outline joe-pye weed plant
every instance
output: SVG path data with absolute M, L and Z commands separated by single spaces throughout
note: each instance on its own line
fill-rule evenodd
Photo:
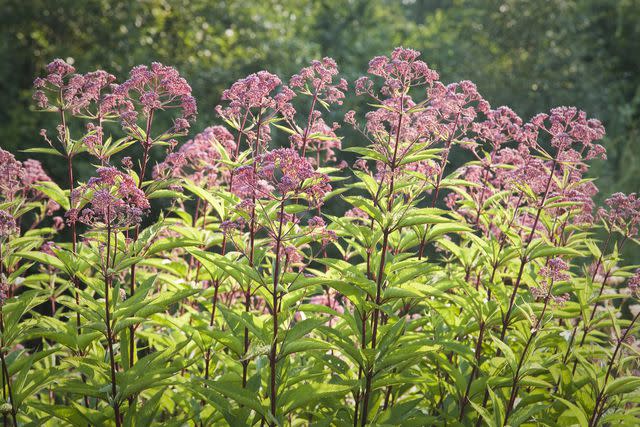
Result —
M 525 121 L 507 106 L 492 108 L 470 81 L 447 84 L 412 49 L 398 48 L 389 56 L 372 58 L 366 75 L 348 85 L 331 58 L 313 61 L 287 81 L 264 70 L 241 79 L 226 90 L 216 110 L 221 121 L 186 139 L 198 110 L 189 85 L 174 68 L 157 63 L 135 67 L 121 84 L 105 70 L 80 74 L 62 59 L 53 61 L 35 82 L 35 107 L 58 118 L 57 129 L 42 130 L 43 145 L 27 153 L 60 157 L 67 167 L 67 182 L 53 183 L 37 160 L 18 161 L 12 153 L 0 150 L 0 351 L 3 425 L 190 425 L 194 426 L 537 425 L 636 425 L 639 417 L 638 331 L 640 270 L 622 260 L 622 250 L 638 244 L 640 204 L 637 194 L 612 194 L 599 209 L 593 202 L 598 190 L 588 171 L 589 161 L 606 158 L 602 123 L 573 107 L 559 107 Z M 77 179 L 77 159 L 95 165 L 92 178 Z M 361 97 L 363 110 L 343 111 L 346 96 Z M 358 158 L 350 165 L 341 159 L 342 147 Z M 354 127 L 354 139 L 343 139 L 340 126 Z M 347 206 L 346 213 L 328 206 Z

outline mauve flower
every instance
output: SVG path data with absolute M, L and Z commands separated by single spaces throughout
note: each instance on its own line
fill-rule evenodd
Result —
M 103 92 L 115 81 L 115 77 L 103 70 L 99 70 L 85 74 L 75 74 L 75 68 L 59 58 L 46 66 L 47 77 L 43 78 L 35 78 L 34 83 L 35 90 L 33 97 L 39 108 L 47 109 L 51 106 L 50 98 L 55 99 L 55 106 L 63 110 L 70 111 L 74 114 L 95 117 L 105 117 L 111 112 L 109 108 L 105 108 L 100 105 L 103 97 Z M 95 111 L 90 111 L 92 106 L 96 106 Z
M 540 269 L 539 273 L 542 278 L 538 283 L 536 287 L 531 287 L 530 291 L 535 298 L 540 299 L 551 298 L 556 305 L 561 305 L 569 300 L 569 295 L 565 294 L 554 296 L 551 292 L 550 288 L 554 282 L 564 281 L 570 278 L 568 271 L 569 267 L 567 263 L 560 258 L 553 258 L 548 260 L 547 264 Z
M 69 226 L 77 222 L 79 218 L 79 210 L 76 208 L 71 208 L 66 212 L 64 216 L 66 218 L 66 222 Z
M 336 104 L 341 105 L 344 97 L 344 92 L 348 87 L 346 80 L 341 79 L 335 84 L 333 80 L 338 73 L 338 68 L 336 62 L 331 58 L 325 57 L 324 59 L 312 61 L 310 66 L 304 68 L 290 79 L 289 87 L 300 90 L 309 95 L 314 95 L 328 104 Z
M 49 75 L 58 75 L 62 77 L 75 72 L 75 68 L 62 59 L 56 58 L 46 66 L 46 70 Z
M 311 228 L 321 228 L 325 227 L 325 222 L 323 218 L 318 216 L 314 216 L 308 220 L 308 226 Z
M 398 47 L 392 53 L 390 57 L 380 56 L 373 58 L 369 63 L 369 74 L 384 78 L 384 83 L 380 93 L 386 96 L 397 96 L 407 88 L 413 86 L 426 84 L 430 85 L 439 78 L 438 73 L 430 69 L 426 63 L 417 59 L 421 53 L 415 50 Z M 371 93 L 371 84 L 366 80 L 359 80 L 356 84 L 356 90 L 362 93 Z
M 632 277 L 628 280 L 627 285 L 629 289 L 632 293 L 636 294 L 640 288 L 640 269 L 637 269 Z
M 287 266 L 288 266 L 290 270 L 293 265 L 297 265 L 303 263 L 304 257 L 300 250 L 294 246 L 289 245 L 284 247 L 281 251 L 281 255 L 286 259 Z
M 464 138 L 479 113 L 489 113 L 489 106 L 479 93 L 475 85 L 469 81 L 463 81 L 446 85 L 438 81 L 438 74 L 429 68 L 426 63 L 418 60 L 420 53 L 410 49 L 397 48 L 390 57 L 376 57 L 369 63 L 369 74 L 383 78 L 383 85 L 379 95 L 374 92 L 373 83 L 368 76 L 356 80 L 356 94 L 365 93 L 373 97 L 377 103 L 376 109 L 367 113 L 365 131 L 373 142 L 373 147 L 386 159 L 377 163 L 376 179 L 384 179 L 392 172 L 397 176 L 407 172 L 420 172 L 427 176 L 438 176 L 440 167 L 432 162 L 426 162 L 418 158 L 412 162 L 404 161 L 409 151 L 418 147 L 428 148 L 438 143 L 443 144 L 444 149 L 440 155 L 443 160 L 447 158 L 451 144 Z M 487 137 L 506 129 L 514 134 L 515 130 L 505 124 L 503 116 L 511 117 L 510 110 L 502 109 L 491 114 L 492 121 L 477 129 Z M 424 101 L 414 101 L 411 95 L 417 93 L 418 86 L 427 92 Z M 354 113 L 349 113 L 345 120 L 354 124 Z M 475 142 L 467 145 L 475 146 Z
M 225 90 L 222 95 L 222 100 L 228 102 L 228 106 L 225 109 L 218 105 L 217 110 L 219 115 L 228 120 L 238 120 L 246 111 L 254 109 L 264 109 L 269 108 L 274 109 L 280 104 L 281 107 L 288 103 L 281 100 L 275 101 L 273 91 L 282 84 L 279 77 L 266 71 L 259 71 L 258 73 L 252 74 L 243 79 L 236 81 L 230 88 Z
M 609 198 L 605 202 L 609 209 L 600 208 L 598 216 L 608 224 L 610 228 L 617 230 L 629 237 L 634 237 L 638 232 L 638 228 L 640 224 L 640 200 L 635 192 L 628 195 L 619 192 L 614 194 Z
M 368 172 L 369 170 L 369 168 L 366 159 L 358 158 L 354 163 L 353 168 L 357 170 L 360 170 L 364 172 Z
M 344 117 L 344 122 L 349 124 L 353 126 L 357 126 L 356 125 L 355 117 L 356 113 L 354 110 L 351 110 L 347 112 Z
M 0 238 L 5 238 L 19 231 L 14 216 L 8 212 L 4 210 L 0 210 Z
M 47 200 L 46 208 L 45 212 L 47 216 L 49 216 L 53 215 L 56 211 L 60 209 L 61 207 L 58 203 L 51 199 Z
M 33 185 L 39 182 L 47 182 L 52 180 L 44 170 L 41 163 L 39 161 L 32 159 L 26 159 L 22 164 L 23 172 L 21 176 L 22 187 L 23 191 L 30 191 Z M 41 192 L 36 190 L 34 196 L 39 198 L 46 196 Z
M 569 277 L 568 271 L 569 267 L 567 263 L 560 258 L 556 258 L 548 259 L 547 265 L 540 269 L 540 275 L 550 280 L 555 282 L 568 280 L 570 276 Z
M 121 163 L 124 168 L 128 170 L 131 170 L 133 167 L 133 162 L 131 158 L 132 157 L 127 156 L 123 158 L 122 157 Z
M 223 234 L 229 234 L 237 230 L 243 230 L 246 225 L 245 221 L 242 217 L 234 221 L 228 220 L 223 221 L 220 225 L 220 228 Z
M 16 192 L 22 189 L 22 178 L 24 174 L 24 170 L 21 163 L 15 159 L 15 156 L 9 152 L 0 148 L 0 195 L 9 200 L 13 198 Z
M 79 221 L 88 225 L 95 225 L 99 223 L 116 228 L 139 224 L 145 212 L 151 207 L 143 191 L 138 188 L 132 177 L 119 171 L 111 166 L 97 169 L 98 176 L 90 179 L 86 185 L 76 188 L 71 196 L 73 200 L 85 199 L 87 207 L 80 212 L 75 208 L 68 211 L 66 215 L 68 223 Z
M 550 143 L 557 151 L 556 158 L 571 159 L 571 163 L 577 163 L 595 158 L 606 158 L 606 151 L 603 146 L 594 143 L 605 136 L 605 130 L 601 122 L 595 119 L 588 119 L 584 111 L 580 111 L 573 107 L 558 107 L 551 110 L 549 114 L 539 114 L 533 117 L 524 127 L 519 140 L 529 146 L 536 147 L 540 145 L 540 130 L 550 137 Z M 566 154 L 572 151 L 576 154 Z
M 485 121 L 472 124 L 472 129 L 477 135 L 479 140 L 485 141 L 489 143 L 495 151 L 502 145 L 510 141 L 517 140 L 521 137 L 523 122 L 519 116 L 508 107 L 503 106 L 494 110 L 490 110 L 485 113 L 487 118 Z
M 266 153 L 257 157 L 255 166 L 243 166 L 235 170 L 233 185 L 231 191 L 243 199 L 250 198 L 280 200 L 287 198 L 305 197 L 311 206 L 320 206 L 323 202 L 324 195 L 331 190 L 328 175 L 316 172 L 311 163 L 306 159 L 301 157 L 296 150 L 288 148 L 281 148 Z
M 155 166 L 153 173 L 154 179 L 167 178 L 187 178 L 201 185 L 214 186 L 218 184 L 220 180 L 227 180 L 231 174 L 221 161 L 221 152 L 226 152 L 227 157 L 231 158 L 235 157 L 236 145 L 232 134 L 223 126 L 215 126 L 207 128 L 180 147 L 178 151 L 169 153 L 164 161 Z
M 132 69 L 128 80 L 121 84 L 114 87 L 113 92 L 114 98 L 110 101 L 119 112 L 122 123 L 125 128 L 135 128 L 138 120 L 138 107 L 140 107 L 143 117 L 148 118 L 157 110 L 178 110 L 178 116 L 175 120 L 173 132 L 181 133 L 187 130 L 191 121 L 195 120 L 197 112 L 196 100 L 192 95 L 191 87 L 175 68 L 154 61 L 150 67 L 143 65 L 136 66 Z
M 87 132 L 83 138 L 82 141 L 90 154 L 102 160 L 107 160 L 102 157 L 101 151 L 103 144 L 103 128 L 92 123 L 88 123 L 86 126 L 86 130 Z

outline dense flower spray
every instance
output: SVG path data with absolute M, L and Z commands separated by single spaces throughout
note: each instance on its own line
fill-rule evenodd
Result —
M 640 274 L 623 259 L 637 241 L 640 222 L 638 195 L 616 193 L 597 209 L 597 188 L 588 170 L 592 161 L 605 158 L 603 124 L 574 107 L 559 107 L 525 120 L 508 106 L 492 107 L 470 80 L 445 84 L 415 49 L 399 48 L 371 60 L 366 73 L 349 87 L 332 58 L 311 61 L 289 79 L 262 70 L 237 81 L 223 92 L 218 121 L 180 144 L 194 122 L 197 109 L 190 86 L 176 69 L 157 63 L 135 67 L 120 85 L 105 71 L 80 74 L 67 62 L 54 60 L 35 83 L 35 104 L 59 116 L 56 137 L 35 151 L 61 156 L 67 161 L 68 185 L 58 186 L 35 160 L 20 161 L 10 153 L 0 150 L 0 349 L 5 421 L 16 425 L 52 422 L 123 426 L 173 422 L 197 425 L 305 425 L 328 419 L 335 425 L 476 425 L 637 424 L 637 341 Z M 73 160 L 82 156 L 96 165 L 90 180 L 76 183 Z M 334 118 L 338 114 L 363 137 L 346 138 Z M 357 156 L 349 169 L 342 161 L 342 148 Z M 166 157 L 152 166 L 161 146 Z M 67 216 L 49 218 L 61 207 Z M 346 99 L 355 110 L 342 112 Z
M 18 228 L 14 217 L 8 212 L 4 210 L 0 210 L 0 237 L 5 238 L 17 232 Z
M 223 126 L 213 126 L 207 128 L 176 150 L 168 153 L 164 161 L 155 166 L 153 172 L 153 179 L 186 178 L 200 185 L 211 188 L 230 178 L 230 167 L 220 160 L 232 158 L 236 150 L 236 144 L 233 135 Z
M 256 167 L 250 166 L 241 167 L 236 170 L 236 179 L 231 189 L 233 193 L 246 200 L 251 200 L 254 204 L 257 199 L 275 200 L 282 201 L 288 198 L 304 197 L 313 206 L 318 206 L 322 204 L 324 195 L 331 189 L 327 175 L 316 172 L 310 162 L 299 155 L 296 150 L 283 148 L 270 151 L 261 155 L 256 160 Z
M 33 97 L 39 108 L 45 109 L 54 108 L 69 111 L 74 115 L 99 116 L 105 117 L 112 112 L 113 107 L 109 102 L 99 103 L 103 97 L 103 93 L 115 80 L 114 76 L 102 70 L 99 70 L 85 74 L 75 74 L 75 68 L 61 59 L 57 59 L 46 66 L 47 75 L 42 78 L 36 78 L 34 82 L 35 91 Z M 97 104 L 97 108 L 92 108 Z
M 103 167 L 96 171 L 98 176 L 90 179 L 86 185 L 76 188 L 72 197 L 79 205 L 90 205 L 81 211 L 76 207 L 66 213 L 69 222 L 79 221 L 88 225 L 103 224 L 114 229 L 139 224 L 145 211 L 151 207 L 143 191 L 138 188 L 132 177 L 112 167 Z
M 132 69 L 128 80 L 114 87 L 113 93 L 109 98 L 117 107 L 119 116 L 123 126 L 138 137 L 146 146 L 154 141 L 149 135 L 149 124 L 152 120 L 155 112 L 172 109 L 178 110 L 177 116 L 174 120 L 174 127 L 167 132 L 172 133 L 181 133 L 188 130 L 190 126 L 189 122 L 195 119 L 197 108 L 195 99 L 191 93 L 191 88 L 185 79 L 181 77 L 175 68 L 154 61 L 151 66 L 141 65 Z M 139 116 L 147 123 L 146 130 L 138 128 Z

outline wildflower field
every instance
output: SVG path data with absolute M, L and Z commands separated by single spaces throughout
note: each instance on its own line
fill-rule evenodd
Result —
M 606 158 L 601 121 L 574 107 L 555 107 L 524 121 L 508 106 L 492 107 L 470 80 L 448 84 L 413 49 L 397 48 L 388 56 L 373 57 L 359 79 L 346 81 L 332 58 L 313 61 L 293 76 L 278 76 L 264 70 L 240 79 L 225 90 L 215 111 L 221 123 L 194 135 L 189 131 L 197 118 L 197 95 L 175 68 L 157 63 L 134 67 L 124 82 L 105 71 L 78 70 L 61 59 L 53 60 L 33 83 L 34 108 L 57 118 L 57 127 L 40 131 L 41 145 L 24 151 L 34 159 L 18 161 L 15 153 L 0 149 L 0 313 L 1 411 L 4 426 L 574 426 L 634 426 L 640 423 L 639 321 L 640 267 L 622 259 L 622 251 L 639 250 L 640 199 L 636 193 L 606 195 L 604 207 L 596 207 L 597 183 L 588 173 L 591 160 Z M 54 183 L 40 163 L 43 157 L 55 157 L 67 169 L 67 180 Z M 349 111 L 342 105 L 347 93 L 366 99 L 366 110 Z M 77 179 L 78 159 L 90 160 L 93 172 L 90 180 Z

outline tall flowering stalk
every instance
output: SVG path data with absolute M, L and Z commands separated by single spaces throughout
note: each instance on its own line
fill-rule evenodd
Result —
M 0 332 L 4 337 L 5 329 L 4 325 L 3 308 L 8 295 L 8 286 L 6 282 L 4 268 L 3 246 L 10 237 L 18 232 L 18 228 L 13 216 L 4 210 L 0 210 Z M 2 372 L 2 386 L 3 398 L 9 402 L 11 415 L 14 427 L 18 425 L 16 416 L 16 412 L 13 394 L 11 386 L 11 378 L 8 372 L 4 348 L 5 344 L 4 339 L 0 339 L 0 343 L 3 347 L 0 351 L 0 360 Z M 6 411 L 3 413 L 4 425 L 7 425 L 7 414 Z
M 425 182 L 429 182 L 429 176 L 434 174 L 435 169 L 428 156 L 424 158 L 411 158 L 416 150 L 430 147 L 434 142 L 432 137 L 435 132 L 437 114 L 423 107 L 424 103 L 416 103 L 412 100 L 410 92 L 414 87 L 427 86 L 431 91 L 437 84 L 438 74 L 433 71 L 422 61 L 418 60 L 419 52 L 409 49 L 397 48 L 390 57 L 376 57 L 369 63 L 369 74 L 382 78 L 383 82 L 378 94 L 374 89 L 374 82 L 368 77 L 361 77 L 356 83 L 356 93 L 369 95 L 379 103 L 378 109 L 367 114 L 366 131 L 370 136 L 377 163 L 377 178 L 381 181 L 374 198 L 375 205 L 381 211 L 381 215 L 392 213 L 396 207 L 396 185 L 412 171 L 424 173 Z M 379 262 L 377 268 L 377 273 L 373 273 L 370 255 L 373 251 L 373 247 L 367 250 L 367 272 L 375 283 L 374 309 L 371 314 L 370 338 L 366 334 L 364 313 L 362 327 L 362 345 L 369 341 L 371 349 L 376 350 L 380 317 L 380 307 L 385 286 L 385 271 L 390 235 L 396 230 L 402 228 L 400 223 L 389 222 L 381 225 L 381 241 Z M 372 366 L 361 369 L 365 376 L 365 382 L 362 394 L 358 393 L 354 410 L 354 425 L 356 425 L 362 397 L 362 407 L 360 419 L 361 426 L 367 425 L 374 372 Z M 345 121 L 355 124 L 353 113 L 349 113 Z M 455 132 L 455 127 L 448 132 L 451 138 Z M 366 163 L 358 166 L 367 171 Z M 439 129 L 446 128 L 446 124 Z M 371 228 L 374 223 L 372 217 Z
M 114 346 L 116 339 L 113 330 L 116 320 L 112 314 L 116 306 L 115 301 L 109 299 L 113 297 L 112 272 L 115 265 L 115 252 L 117 248 L 117 233 L 129 227 L 139 224 L 145 211 L 151 207 L 143 191 L 139 189 L 132 177 L 114 168 L 110 167 L 97 169 L 98 176 L 93 178 L 85 185 L 76 189 L 74 196 L 80 206 L 86 206 L 81 211 L 79 207 L 72 208 L 69 215 L 70 221 L 78 221 L 105 233 L 105 245 L 101 251 L 101 262 L 100 269 L 104 284 L 104 308 L 105 334 L 107 342 L 110 369 L 111 391 L 111 397 L 116 425 L 121 426 L 123 421 L 120 409 L 116 376 L 116 357 Z
M 227 103 L 226 107 L 220 106 L 216 107 L 216 111 L 237 134 L 235 152 L 230 158 L 235 161 L 239 157 L 242 140 L 246 142 L 250 156 L 253 160 L 252 165 L 248 167 L 255 173 L 257 172 L 257 159 L 265 150 L 271 138 L 271 122 L 275 120 L 276 114 L 282 111 L 289 111 L 293 108 L 290 103 L 294 93 L 286 89 L 276 94 L 276 90 L 281 84 L 281 80 L 276 76 L 265 71 L 260 71 L 236 82 L 228 89 L 223 92 L 222 99 Z M 249 206 L 249 240 L 248 259 L 250 267 L 254 267 L 255 243 L 257 230 L 256 219 L 256 195 L 254 191 L 240 189 L 243 184 L 238 182 L 238 174 L 243 173 L 244 169 L 232 170 L 228 183 L 230 191 L 241 198 L 245 195 L 245 191 L 249 191 L 251 200 L 246 200 L 244 205 Z M 245 387 L 247 382 L 249 361 L 246 357 L 248 353 L 250 344 L 249 329 L 245 326 L 243 343 L 245 356 L 242 362 L 243 367 L 242 382 Z M 251 308 L 251 299 L 252 293 L 251 284 L 247 283 L 244 290 L 244 309 L 247 313 Z M 225 232 L 222 243 L 222 254 L 226 253 L 227 235 Z M 213 301 L 211 322 L 213 322 L 217 297 L 216 293 Z M 214 284 L 216 290 L 220 283 L 216 280 Z M 205 374 L 208 378 L 208 363 Z
M 151 66 L 141 65 L 133 68 L 130 73 L 129 79 L 122 83 L 113 87 L 112 93 L 108 95 L 107 101 L 116 111 L 122 126 L 129 138 L 139 142 L 142 146 L 143 154 L 139 162 L 138 189 L 142 189 L 147 171 L 151 148 L 176 136 L 186 133 L 197 114 L 196 100 L 191 94 L 191 88 L 185 79 L 181 77 L 175 68 L 154 61 Z M 154 116 L 166 110 L 177 110 L 171 127 L 159 131 L 153 127 Z M 136 355 L 135 325 L 130 326 L 130 336 L 129 363 L 133 365 Z M 136 264 L 132 264 L 130 271 L 130 292 L 132 296 L 135 292 L 136 280 Z M 140 230 L 136 224 L 133 239 L 137 240 Z
M 633 342 L 630 338 L 637 321 L 640 316 L 640 311 L 633 318 L 629 324 L 616 339 L 615 349 L 609 358 L 605 375 L 602 386 L 596 389 L 596 397 L 594 407 L 589 422 L 589 427 L 598 425 L 598 422 L 605 412 L 605 405 L 608 397 L 605 393 L 608 387 L 614 365 L 619 354 L 624 344 L 628 344 L 628 341 Z M 629 287 L 633 294 L 637 294 L 638 288 L 640 285 L 640 270 L 637 270 L 633 276 L 629 280 Z M 638 213 L 636 208 L 635 213 Z
M 96 127 L 89 127 L 89 135 L 83 139 L 95 143 L 102 140 L 102 120 L 111 115 L 113 106 L 108 103 L 104 104 L 100 102 L 109 86 L 115 80 L 114 76 L 100 69 L 86 74 L 77 74 L 74 67 L 61 59 L 56 59 L 46 66 L 46 77 L 34 79 L 34 92 L 33 98 L 40 109 L 59 113 L 59 123 L 56 129 L 56 139 L 61 149 L 56 148 L 53 142 L 49 138 L 45 129 L 41 129 L 41 135 L 50 146 L 53 154 L 60 154 L 66 159 L 69 196 L 69 205 L 74 204 L 73 193 L 75 188 L 73 164 L 74 158 L 85 149 L 83 144 L 72 138 L 68 122 L 70 116 L 97 117 L 100 124 Z M 76 253 L 78 237 L 75 222 L 71 222 L 72 251 Z M 80 328 L 80 313 L 76 317 L 77 328 Z M 74 278 L 75 287 L 79 282 Z M 76 304 L 80 299 L 76 298 Z
M 43 78 L 36 78 L 34 82 L 35 91 L 33 97 L 40 109 L 58 112 L 60 119 L 57 129 L 56 138 L 61 147 L 67 163 L 68 186 L 71 197 L 74 187 L 73 158 L 78 154 L 83 151 L 84 147 L 71 137 L 68 121 L 68 115 L 97 118 L 100 123 L 106 117 L 111 116 L 113 106 L 108 103 L 100 103 L 105 91 L 115 80 L 114 76 L 102 70 L 84 74 L 76 74 L 73 66 L 60 59 L 57 59 L 47 65 L 46 69 L 47 75 Z M 92 136 L 85 138 L 85 141 L 95 141 L 102 138 L 102 129 L 100 125 L 97 127 L 88 127 Z M 72 244 L 74 252 L 77 244 L 77 233 L 74 225 L 72 225 Z M 54 144 L 47 136 L 47 132 L 43 129 L 41 134 L 53 149 Z
M 522 378 L 520 377 L 524 361 L 528 355 L 528 351 L 544 325 L 545 317 L 550 302 L 561 303 L 566 299 L 566 296 L 554 296 L 553 291 L 554 284 L 559 282 L 568 280 L 570 277 L 567 271 L 569 267 L 562 259 L 558 258 L 549 259 L 545 266 L 541 268 L 540 274 L 544 279 L 541 283 L 541 287 L 532 289 L 535 295 L 542 298 L 543 304 L 542 310 L 535 321 L 518 362 L 513 375 L 513 380 L 509 397 L 504 416 L 504 425 L 506 425 L 513 410 L 519 387 L 519 382 Z
M 324 195 L 331 189 L 327 175 L 316 172 L 311 164 L 292 149 L 277 149 L 258 156 L 255 160 L 253 166 L 244 166 L 236 171 L 234 192 L 242 197 L 241 208 L 254 224 L 249 230 L 250 234 L 247 256 L 251 267 L 256 267 L 251 257 L 252 252 L 255 248 L 251 235 L 255 235 L 258 227 L 267 234 L 273 252 L 272 287 L 269 292 L 271 298 L 269 306 L 272 323 L 272 332 L 269 356 L 269 391 L 270 411 L 275 420 L 278 416 L 277 409 L 278 390 L 279 330 L 283 321 L 279 317 L 281 292 L 281 278 L 285 271 L 293 265 L 299 257 L 298 250 L 295 246 L 287 246 L 288 242 L 295 240 L 298 219 L 285 211 L 287 204 L 302 196 L 309 201 L 311 207 L 316 207 L 322 204 Z M 225 224 L 227 232 L 238 228 L 238 222 Z M 314 228 L 321 224 L 314 220 Z
M 598 214 L 604 222 L 608 231 L 607 241 L 604 246 L 604 251 L 608 248 L 612 233 L 617 232 L 623 237 L 617 246 L 618 250 L 622 250 L 626 241 L 633 238 L 638 235 L 638 228 L 640 224 L 640 200 L 635 193 L 627 195 L 620 193 L 616 193 L 606 200 L 609 210 L 601 209 Z M 596 296 L 594 305 L 589 316 L 589 320 L 584 322 L 583 333 L 577 348 L 582 347 L 586 341 L 590 325 L 593 321 L 599 304 L 599 300 L 603 294 L 606 285 L 609 278 L 612 273 L 613 267 L 607 267 L 604 271 L 601 284 Z M 602 274 L 602 258 L 604 253 L 602 252 L 593 268 L 591 280 L 592 285 L 598 274 Z M 574 361 L 572 373 L 576 373 L 577 361 Z M 574 340 L 576 332 L 573 332 L 570 341 Z

